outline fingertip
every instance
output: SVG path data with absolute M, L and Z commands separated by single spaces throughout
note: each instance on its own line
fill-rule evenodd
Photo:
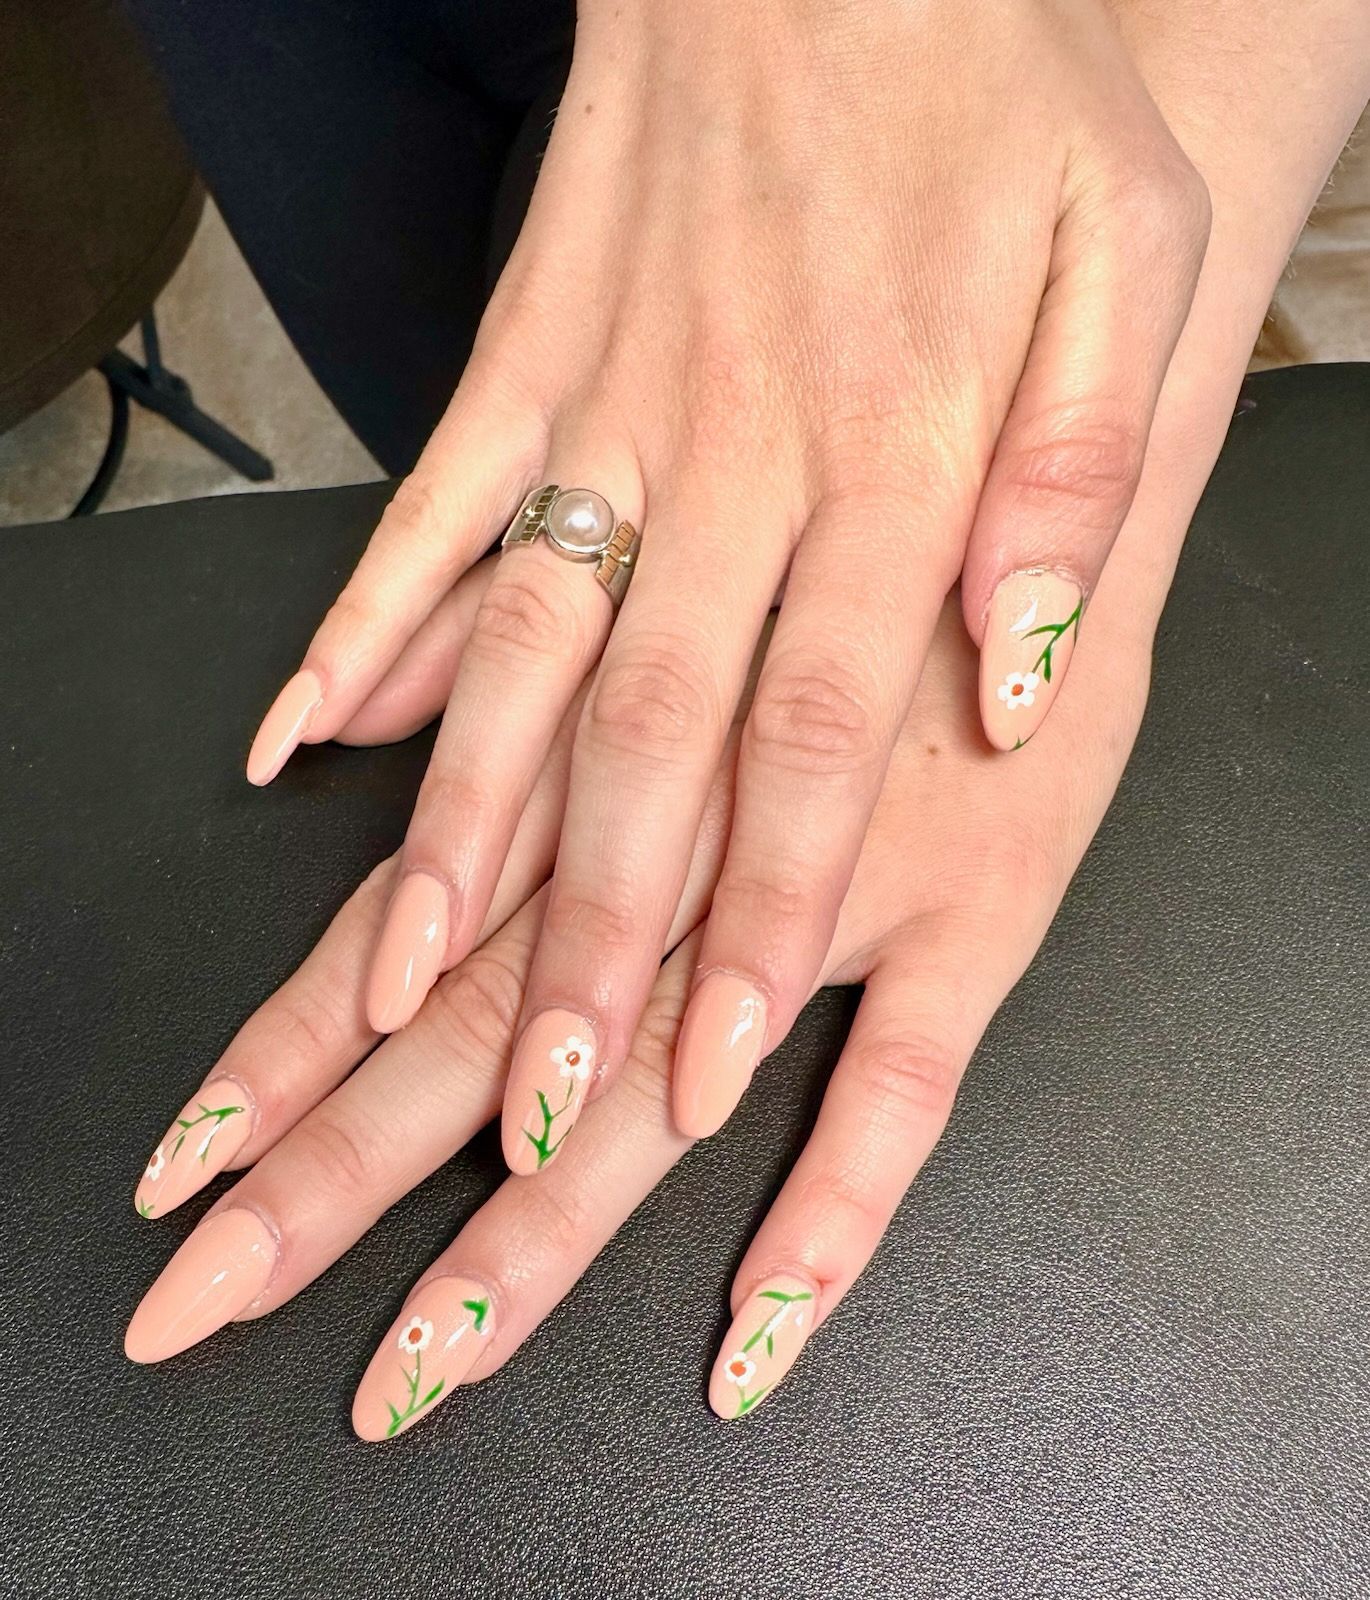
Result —
M 990 607 L 980 659 L 979 698 L 981 720 L 987 740 L 998 752 L 1020 749 L 1041 726 L 1055 702 L 1072 658 L 1083 607 L 1083 591 L 1076 580 L 1051 571 L 1029 571 L 1010 574 L 997 585 Z
M 703 979 L 689 1002 L 677 1042 L 672 1091 L 673 1117 L 681 1133 L 696 1140 L 713 1136 L 726 1123 L 748 1087 L 764 1047 L 767 1023 L 767 1002 L 754 985 L 729 971 L 714 971 Z
M 254 739 L 246 762 L 246 777 L 256 787 L 265 786 L 276 777 L 305 736 L 323 701 L 323 685 L 317 674 L 307 669 L 297 672 L 283 687 L 267 712 Z

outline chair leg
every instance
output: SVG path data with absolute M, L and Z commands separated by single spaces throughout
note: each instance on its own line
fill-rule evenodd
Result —
M 127 394 L 106 376 L 111 404 L 111 419 L 109 435 L 103 456 L 87 488 L 68 516 L 72 518 L 91 515 L 99 508 L 119 469 L 123 457 L 129 429 L 129 400 Z
M 145 361 L 142 366 L 117 349 L 100 363 L 100 370 L 132 400 L 161 416 L 250 481 L 260 482 L 272 479 L 275 470 L 269 460 L 195 405 L 189 383 L 163 365 L 154 314 L 150 310 L 141 322 Z

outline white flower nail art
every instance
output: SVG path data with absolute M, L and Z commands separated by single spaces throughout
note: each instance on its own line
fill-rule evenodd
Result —
M 1034 703 L 1036 690 L 1041 681 L 1037 673 L 1031 671 L 1026 673 L 1012 672 L 1008 674 L 1005 681 L 997 690 L 998 697 L 1009 710 L 1020 706 L 1029 707 Z
M 420 1352 L 427 1348 L 433 1336 L 433 1324 L 416 1316 L 410 1319 L 398 1336 L 398 1345 L 401 1350 L 414 1353 Z
M 746 1387 L 756 1372 L 755 1363 L 739 1352 L 729 1358 L 724 1368 L 727 1379 L 741 1389 Z
M 594 1060 L 594 1045 L 572 1034 L 563 1046 L 554 1047 L 550 1052 L 550 1058 L 558 1068 L 559 1075 L 564 1078 L 574 1078 L 583 1082 L 589 1076 Z
M 155 1181 L 161 1174 L 166 1164 L 163 1147 L 159 1145 L 153 1154 L 145 1171 L 144 1177 L 146 1181 Z

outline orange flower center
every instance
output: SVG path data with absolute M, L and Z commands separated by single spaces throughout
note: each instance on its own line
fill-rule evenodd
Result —
M 745 1362 L 739 1358 L 730 1363 L 730 1370 L 734 1376 L 743 1376 L 747 1370 L 747 1366 Z
M 1015 696 L 1019 695 L 1023 692 L 1024 686 L 1022 683 L 1012 685 L 1011 689 L 1011 693 Z
M 420 1342 L 421 1338 L 421 1330 L 415 1328 L 411 1328 L 406 1335 L 411 1344 L 416 1344 Z
M 581 1059 L 579 1051 L 572 1051 L 567 1054 L 566 1059 L 568 1065 L 572 1067 L 579 1065 Z

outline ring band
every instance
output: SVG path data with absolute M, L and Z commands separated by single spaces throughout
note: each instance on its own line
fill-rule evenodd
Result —
M 595 564 L 595 577 L 608 594 L 615 608 L 621 605 L 635 566 L 642 537 L 627 521 L 617 521 L 606 498 L 587 489 L 563 489 L 551 483 L 529 493 L 501 541 L 501 547 L 532 544 L 541 534 L 563 559 Z

